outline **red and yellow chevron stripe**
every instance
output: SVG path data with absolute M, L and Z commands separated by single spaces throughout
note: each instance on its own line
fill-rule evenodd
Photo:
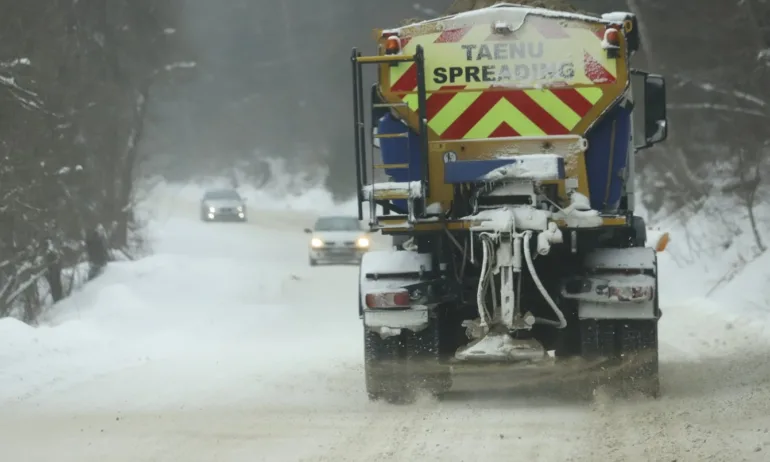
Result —
M 557 88 L 551 89 L 464 91 L 465 86 L 445 86 L 428 95 L 426 109 L 429 127 L 443 140 L 462 139 L 476 139 L 515 136 L 533 136 L 569 134 L 594 106 L 603 94 L 602 89 L 589 87 L 577 88 Z M 412 111 L 416 111 L 418 107 L 416 94 L 407 94 L 402 97 Z
M 423 34 L 415 33 L 402 38 L 404 53 L 411 54 L 417 45 L 422 45 L 426 54 L 426 74 L 428 127 L 442 140 L 494 138 L 498 137 L 560 135 L 572 133 L 603 97 L 607 86 L 618 86 L 619 60 L 608 58 L 601 46 L 603 27 L 577 20 L 557 20 L 543 16 L 528 15 L 525 22 L 511 35 L 493 34 L 488 24 L 453 27 Z M 568 79 L 552 77 L 541 81 L 531 80 L 508 84 L 499 75 L 496 81 L 476 78 L 481 67 L 525 65 L 536 72 L 547 62 L 572 62 L 575 74 Z M 392 66 L 386 73 L 391 94 L 406 102 L 411 110 L 417 111 L 417 78 L 416 63 Z M 434 79 L 437 68 L 450 69 L 466 73 L 452 82 L 439 82 Z M 487 55 L 474 55 L 476 50 L 505 55 L 502 60 L 485 59 Z M 469 74 L 469 68 L 476 68 L 474 75 Z M 518 59 L 510 58 L 517 53 Z

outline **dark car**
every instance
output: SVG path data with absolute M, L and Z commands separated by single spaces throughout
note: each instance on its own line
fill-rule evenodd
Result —
M 201 220 L 208 222 L 215 221 L 238 221 L 243 222 L 247 221 L 245 199 L 240 196 L 237 191 L 230 189 L 212 189 L 205 192 L 201 202 L 200 210 Z

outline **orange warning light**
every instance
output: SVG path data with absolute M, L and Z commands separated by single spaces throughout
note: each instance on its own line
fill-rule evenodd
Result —
M 385 50 L 386 48 L 386 54 L 398 54 L 401 50 L 401 42 L 398 36 L 393 36 L 388 37 L 386 41 Z

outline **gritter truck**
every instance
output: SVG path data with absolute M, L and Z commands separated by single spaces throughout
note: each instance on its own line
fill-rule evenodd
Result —
M 646 246 L 646 225 L 634 212 L 635 154 L 667 138 L 665 78 L 632 68 L 631 59 L 640 46 L 639 23 L 633 13 L 617 12 L 594 16 L 503 3 L 492 6 L 375 32 L 378 53 L 366 56 L 354 48 L 352 53 L 354 124 L 359 219 L 367 220 L 371 231 L 392 236 L 394 246 L 389 250 L 367 252 L 360 263 L 359 314 L 364 326 L 365 383 L 370 399 L 409 403 L 421 389 L 439 396 L 450 390 L 459 377 L 503 373 L 512 380 L 559 370 L 553 377 L 580 376 L 574 388 L 604 384 L 618 391 L 658 396 L 658 323 L 660 316 L 656 249 Z M 368 64 L 377 71 L 365 113 L 364 69 Z

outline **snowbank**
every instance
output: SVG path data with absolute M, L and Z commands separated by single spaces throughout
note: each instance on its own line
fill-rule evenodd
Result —
M 695 297 L 711 297 L 715 302 L 729 301 L 735 306 L 738 299 L 751 305 L 762 306 L 769 314 L 770 286 L 762 283 L 770 280 L 770 255 L 760 255 L 745 207 L 736 204 L 733 200 L 723 197 L 711 197 L 702 202 L 668 215 L 650 218 L 644 210 L 638 211 L 654 227 L 669 233 L 671 240 L 666 249 L 659 256 L 662 275 L 661 292 L 670 300 L 684 300 Z M 759 223 L 758 232 L 762 235 L 770 218 L 770 206 L 760 206 L 755 211 Z M 762 236 L 767 240 L 770 236 Z
M 770 261 L 770 253 L 759 254 L 745 208 L 725 197 L 711 197 L 700 203 L 675 213 L 652 218 L 643 210 L 636 211 L 655 228 L 670 234 L 670 241 L 665 251 L 659 254 L 660 290 L 662 308 L 661 335 L 676 340 L 676 348 L 695 357 L 729 355 L 736 351 L 744 352 L 765 351 L 770 345 Z M 761 223 L 766 223 L 770 213 L 770 207 L 763 206 L 755 211 Z M 760 225 L 760 235 L 767 225 Z M 647 236 L 656 239 L 654 231 Z
M 226 367 L 237 373 L 258 370 L 266 377 L 287 375 L 287 369 L 306 370 L 329 366 L 314 358 L 336 347 L 335 328 L 353 332 L 358 321 L 345 304 L 339 304 L 337 291 L 327 290 L 334 299 L 328 302 L 318 293 L 310 304 L 306 299 L 308 266 L 305 234 L 289 225 L 282 229 L 235 225 L 211 226 L 198 222 L 197 218 L 180 215 L 150 226 L 155 254 L 139 260 L 111 263 L 100 277 L 85 286 L 47 312 L 37 329 L 13 319 L 0 319 L 0 408 L 7 402 L 36 401 L 40 396 L 54 394 L 58 400 L 80 407 L 127 401 L 123 406 L 174 406 L 191 393 L 206 393 L 211 379 L 182 382 L 180 377 L 214 373 Z M 102 377 L 114 375 L 132 377 L 132 371 L 140 368 L 153 370 L 140 384 L 99 384 L 95 388 L 109 387 L 94 397 L 68 395 L 68 390 L 86 382 L 98 383 Z M 328 268 L 329 279 L 323 281 L 323 287 L 343 287 L 355 294 L 355 269 L 346 277 L 334 276 L 335 268 Z M 329 306 L 345 310 L 344 320 L 352 325 L 327 325 Z M 304 340 L 327 336 L 331 337 L 309 350 Z M 353 354 L 358 350 L 346 344 L 343 349 Z M 131 390 L 131 386 L 141 387 L 143 394 Z M 199 367 L 200 363 L 209 364 L 207 371 Z M 352 337 L 354 343 L 360 340 L 358 335 Z

